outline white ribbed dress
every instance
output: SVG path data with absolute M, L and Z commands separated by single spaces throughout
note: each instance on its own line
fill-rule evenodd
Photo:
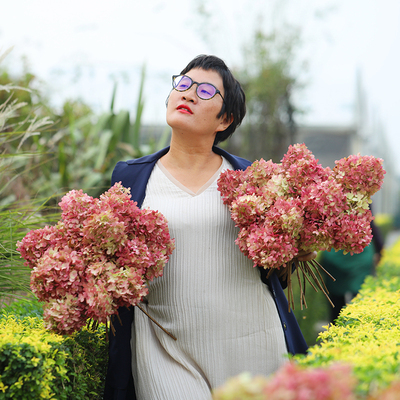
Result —
M 159 161 L 154 168 L 148 183 L 143 208 L 148 207 L 164 214 L 168 221 L 171 237 L 175 238 L 176 247 L 164 270 L 164 274 L 149 284 L 148 304 L 142 304 L 149 314 L 176 337 L 176 342 L 152 322 L 140 310 L 136 309 L 132 333 L 132 367 L 138 400 L 210 400 L 211 389 L 220 386 L 229 378 L 245 371 L 255 374 L 267 375 L 277 370 L 286 360 L 287 351 L 283 332 L 275 304 L 266 285 L 261 282 L 258 269 L 253 267 L 253 263 L 241 253 L 235 242 L 238 233 L 217 188 L 217 179 L 222 170 L 233 168 L 224 158 L 220 170 L 196 194 L 184 187 L 170 175 Z

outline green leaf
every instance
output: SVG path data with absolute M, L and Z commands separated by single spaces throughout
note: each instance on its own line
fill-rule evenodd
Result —
M 97 170 L 98 171 L 102 169 L 107 153 L 109 145 L 110 142 L 113 136 L 113 132 L 110 130 L 106 130 L 101 133 L 101 134 L 99 142 L 97 149 L 97 153 L 98 155 L 95 164 L 95 170 Z
M 124 138 L 129 137 L 130 123 L 130 116 L 129 111 L 125 110 L 121 110 L 114 118 L 112 122 L 112 137 L 110 141 L 109 150 L 110 153 L 114 151 L 116 147 L 119 142 L 124 141 Z

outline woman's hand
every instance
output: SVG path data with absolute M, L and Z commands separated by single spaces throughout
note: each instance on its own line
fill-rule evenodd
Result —
M 314 259 L 317 257 L 317 252 L 315 251 L 311 252 L 307 252 L 301 251 L 301 253 L 300 251 L 296 257 L 298 261 L 303 261 L 301 262 L 310 261 Z
M 294 258 L 298 261 L 304 262 L 313 260 L 317 257 L 317 253 L 316 251 L 310 252 L 300 251 L 296 257 Z M 294 269 L 292 267 L 292 263 L 284 264 L 282 267 L 284 268 L 277 268 L 277 271 L 278 277 L 282 277 L 283 275 L 287 273 L 286 266 L 290 265 L 291 270 L 293 273 Z

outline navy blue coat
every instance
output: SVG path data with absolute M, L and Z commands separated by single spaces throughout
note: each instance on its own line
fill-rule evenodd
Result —
M 110 331 L 109 340 L 109 360 L 106 381 L 104 400 L 128 400 L 136 399 L 133 382 L 131 366 L 131 349 L 130 345 L 131 333 L 131 325 L 133 320 L 134 308 L 119 308 L 119 315 L 122 326 L 116 317 L 112 322 L 116 332 L 114 336 Z M 147 183 L 156 162 L 168 152 L 169 148 L 165 148 L 157 153 L 137 159 L 117 163 L 112 175 L 112 185 L 117 182 L 122 182 L 122 186 L 131 188 L 131 197 L 140 208 L 145 197 Z M 260 268 L 261 279 L 269 288 L 275 302 L 280 318 L 285 337 L 288 350 L 290 354 L 306 353 L 308 348 L 295 317 L 293 313 L 288 311 L 288 303 L 283 290 L 285 283 L 280 281 L 275 273 L 266 279 L 267 270 Z M 214 146 L 213 151 L 227 159 L 235 169 L 245 170 L 251 163 L 247 160 L 234 156 L 219 148 Z

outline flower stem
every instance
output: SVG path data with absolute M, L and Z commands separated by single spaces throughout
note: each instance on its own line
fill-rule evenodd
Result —
M 138 304 L 136 304 L 136 308 L 137 307 L 153 322 L 166 333 L 173 339 L 176 341 L 178 339 L 174 336 L 169 332 L 165 329 L 156 321 Z

